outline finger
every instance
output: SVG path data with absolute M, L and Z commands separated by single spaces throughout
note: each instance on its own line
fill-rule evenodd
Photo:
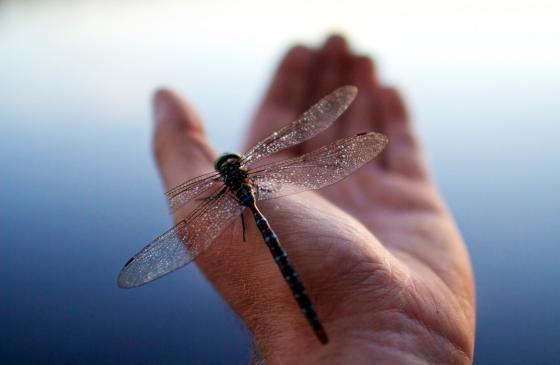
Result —
M 357 86 L 359 91 L 356 99 L 347 112 L 346 116 L 347 120 L 344 124 L 346 132 L 345 135 L 350 135 L 364 132 L 379 131 L 379 122 L 381 115 L 380 105 L 381 89 L 378 83 L 377 78 L 372 60 L 364 55 L 353 59 L 352 76 L 352 83 Z
M 411 124 L 408 113 L 399 92 L 391 88 L 385 88 L 382 95 L 383 99 L 383 122 L 382 129 L 387 135 L 389 139 L 385 154 L 388 169 L 406 176 L 414 178 L 423 178 L 427 176 L 426 166 L 421 151 L 418 141 Z
M 154 122 L 155 126 L 153 144 L 154 154 L 166 191 L 189 179 L 212 170 L 212 162 L 215 158 L 216 154 L 208 143 L 204 134 L 202 122 L 192 107 L 169 90 L 158 90 L 154 96 Z
M 334 35 L 327 40 L 323 48 L 319 50 L 314 69 L 313 76 L 310 82 L 310 87 L 307 108 L 339 87 L 349 84 L 352 81 L 351 76 L 352 58 L 346 41 L 342 36 Z M 344 114 L 332 126 L 314 138 L 306 142 L 303 146 L 305 152 L 314 150 L 343 136 L 343 125 L 345 117 Z
M 300 46 L 296 46 L 290 50 L 281 62 L 274 76 L 268 91 L 260 107 L 257 112 L 250 129 L 246 147 L 249 148 L 256 143 L 270 134 L 293 120 L 302 112 L 305 107 L 307 88 L 314 56 L 314 52 L 308 48 Z
M 380 132 L 380 121 L 382 117 L 381 102 L 380 102 L 382 90 L 378 82 L 373 61 L 368 56 L 358 56 L 353 58 L 352 63 L 352 79 L 351 83 L 357 87 L 359 91 L 355 101 L 349 108 L 346 114 L 346 118 L 343 124 L 345 136 L 361 133 L 375 131 Z M 383 151 L 380 156 L 373 160 L 373 165 L 383 167 Z

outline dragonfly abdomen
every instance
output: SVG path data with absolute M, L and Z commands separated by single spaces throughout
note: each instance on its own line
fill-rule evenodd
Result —
M 321 343 L 325 344 L 328 343 L 328 337 L 319 319 L 311 301 L 308 296 L 303 285 L 299 279 L 298 275 L 289 261 L 287 253 L 283 249 L 277 236 L 270 226 L 266 219 L 254 203 L 249 206 L 254 216 L 258 228 L 262 235 L 264 240 L 290 289 L 301 310 L 307 319 Z

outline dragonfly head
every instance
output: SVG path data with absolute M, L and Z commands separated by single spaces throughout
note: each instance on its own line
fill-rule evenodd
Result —
M 223 154 L 215 161 L 214 166 L 217 171 L 220 171 L 223 165 L 227 163 L 228 164 L 235 164 L 239 165 L 240 159 L 241 161 L 241 157 L 239 154 L 227 152 Z

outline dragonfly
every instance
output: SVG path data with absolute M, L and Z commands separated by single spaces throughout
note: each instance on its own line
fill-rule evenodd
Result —
M 355 86 L 342 86 L 320 100 L 298 118 L 259 142 L 245 154 L 225 153 L 215 161 L 213 171 L 182 183 L 165 194 L 172 213 L 192 202 L 198 203 L 187 216 L 172 228 L 158 237 L 125 263 L 118 277 L 118 287 L 131 288 L 145 284 L 174 271 L 192 262 L 211 245 L 213 241 L 247 209 L 251 212 L 261 235 L 300 309 L 320 342 L 327 345 L 329 338 L 299 277 L 271 224 L 260 210 L 258 202 L 325 187 L 343 179 L 374 158 L 384 148 L 388 141 L 387 136 L 374 132 L 361 133 L 344 138 L 300 156 L 273 162 L 267 162 L 270 156 L 280 151 L 306 141 L 329 127 L 351 104 L 358 92 Z

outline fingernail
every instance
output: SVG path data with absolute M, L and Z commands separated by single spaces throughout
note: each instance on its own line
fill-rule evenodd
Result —
M 169 98 L 168 91 L 164 90 L 158 90 L 154 95 L 153 101 L 154 103 L 154 119 L 156 124 L 161 123 L 169 118 L 171 108 Z

